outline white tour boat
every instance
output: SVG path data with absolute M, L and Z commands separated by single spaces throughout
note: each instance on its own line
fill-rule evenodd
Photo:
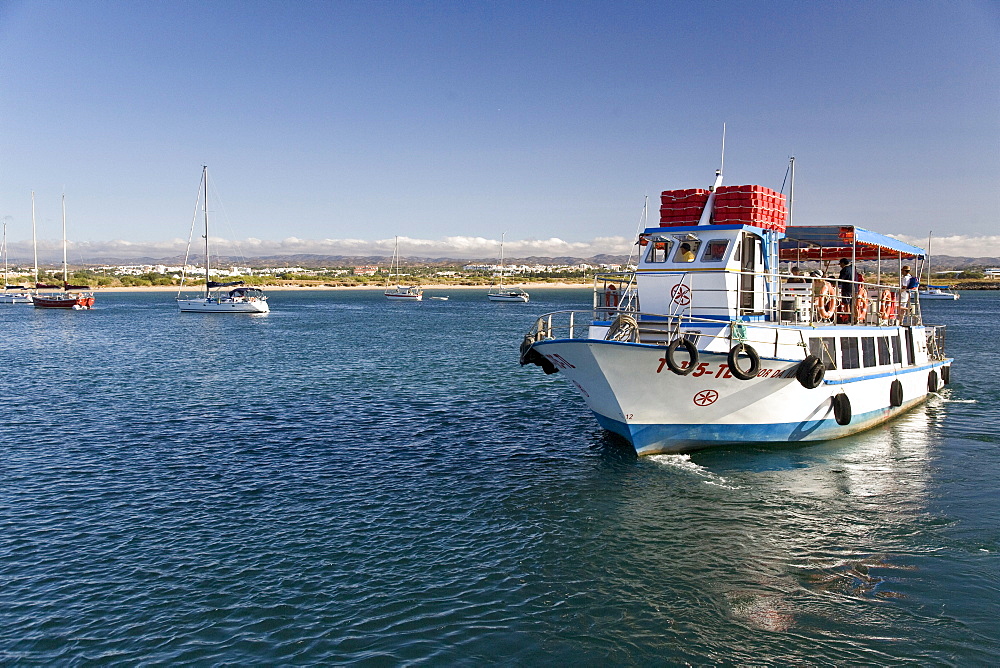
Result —
M 191 298 L 181 298 L 179 293 L 183 290 L 184 276 L 182 278 L 176 302 L 181 312 L 212 313 L 269 313 L 269 308 L 266 294 L 259 288 L 245 286 L 243 281 L 221 283 L 210 280 L 210 265 L 208 207 L 208 177 L 207 166 L 203 166 L 202 180 L 199 186 L 199 199 L 204 211 L 204 228 L 205 250 L 204 258 L 205 270 L 205 289 L 203 297 Z M 188 262 L 187 255 L 184 264 L 186 269 Z
M 686 452 L 721 444 L 780 443 L 834 439 L 871 428 L 911 409 L 948 383 L 952 360 L 943 355 L 944 327 L 923 325 L 918 300 L 899 288 L 896 273 L 882 281 L 882 264 L 901 269 L 904 260 L 924 258 L 922 249 L 853 225 L 786 227 L 785 196 L 761 186 L 721 186 L 721 169 L 712 189 L 663 192 L 660 227 L 648 227 L 638 235 L 642 255 L 635 271 L 597 276 L 592 310 L 552 312 L 539 318 L 522 343 L 520 361 L 568 377 L 603 427 L 630 440 L 639 455 Z M 801 268 L 825 271 L 844 257 L 852 267 L 860 260 L 877 262 L 875 273 L 864 278 L 846 266 L 850 279 L 780 276 L 779 261 L 796 262 Z
M 421 301 L 423 297 L 423 289 L 419 286 L 408 286 L 400 285 L 390 286 L 394 277 L 398 280 L 399 276 L 398 235 L 395 239 L 394 250 L 390 265 L 389 276 L 388 274 L 384 296 L 391 301 Z
M 519 288 L 504 288 L 503 282 L 504 274 L 504 257 L 503 252 L 505 233 L 502 236 L 500 246 L 500 260 L 499 283 L 498 287 L 490 290 L 487 296 L 489 301 L 498 302 L 515 302 L 526 303 L 530 300 L 527 292 Z

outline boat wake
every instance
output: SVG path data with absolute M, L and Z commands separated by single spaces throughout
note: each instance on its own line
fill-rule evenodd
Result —
M 686 454 L 655 454 L 642 458 L 658 465 L 680 470 L 684 472 L 693 474 L 704 479 L 704 483 L 715 485 L 729 489 L 738 489 L 729 485 L 725 479 L 712 472 L 708 469 L 692 461 L 690 455 Z

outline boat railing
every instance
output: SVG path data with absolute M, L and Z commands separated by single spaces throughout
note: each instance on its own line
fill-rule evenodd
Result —
M 690 294 L 684 307 L 673 303 L 669 315 L 698 315 L 725 318 L 740 316 L 763 316 L 769 321 L 790 324 L 895 326 L 923 324 L 917 291 L 877 282 L 848 281 L 830 277 L 799 277 L 758 272 L 728 271 L 730 275 L 751 278 L 750 284 L 762 287 L 764 296 L 760 310 L 741 308 L 741 291 L 724 286 L 707 287 L 691 273 L 679 273 L 679 282 L 684 284 Z M 634 272 L 601 273 L 595 277 L 593 301 L 594 320 L 612 321 L 619 313 L 639 313 L 639 296 Z
M 791 342 L 778 335 L 779 330 L 787 332 L 788 328 L 773 322 L 754 322 L 752 327 L 747 323 L 740 321 L 723 322 L 718 319 L 689 316 L 639 312 L 620 312 L 611 323 L 593 320 L 594 312 L 589 310 L 563 310 L 549 313 L 539 317 L 525 338 L 529 343 L 557 339 L 580 339 L 593 338 L 595 334 L 607 340 L 648 343 L 654 345 L 668 345 L 677 338 L 687 338 L 697 345 L 701 336 L 705 334 L 715 338 L 720 336 L 728 341 L 728 348 L 740 343 L 749 344 L 761 352 L 773 349 L 776 356 L 778 346 L 796 345 L 807 349 L 806 329 L 797 330 L 798 341 Z

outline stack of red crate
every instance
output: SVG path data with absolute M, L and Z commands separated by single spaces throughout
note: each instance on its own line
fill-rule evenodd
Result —
M 714 203 L 713 224 L 746 224 L 761 228 L 783 232 L 786 226 L 787 212 L 784 195 L 766 187 L 753 185 L 744 185 L 740 186 L 722 186 L 717 189 Z
M 660 227 L 672 226 L 694 225 L 698 223 L 707 202 L 709 191 L 705 189 L 664 190 L 661 195 L 660 220 Z

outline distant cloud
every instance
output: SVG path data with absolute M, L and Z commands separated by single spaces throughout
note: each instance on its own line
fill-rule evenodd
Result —
M 280 240 L 266 240 L 251 238 L 235 241 L 218 238 L 211 239 L 213 251 L 222 255 L 252 257 L 304 254 L 358 256 L 391 256 L 395 242 L 392 238 L 376 240 L 350 239 L 306 239 L 288 237 Z M 627 256 L 634 247 L 634 239 L 618 236 L 611 236 L 573 242 L 557 238 L 541 239 L 506 239 L 503 251 L 507 257 L 555 257 L 564 256 L 585 258 L 603 254 Z M 67 254 L 71 263 L 111 260 L 127 261 L 139 258 L 166 258 L 183 256 L 189 247 L 186 240 L 177 238 L 159 242 L 139 243 L 117 240 L 105 242 L 70 243 Z M 399 237 L 400 254 L 404 257 L 470 259 L 497 257 L 500 239 L 454 236 L 435 240 Z M 972 257 L 1000 257 L 1000 236 L 957 236 L 933 237 L 932 254 Z M 38 244 L 39 262 L 50 263 L 60 261 L 63 254 L 60 241 L 40 240 Z M 31 242 L 9 243 L 8 253 L 11 263 L 30 263 L 32 258 Z M 927 239 L 904 235 L 889 235 L 922 248 L 927 245 Z M 200 257 L 201 247 L 195 242 L 190 249 L 192 258 Z
M 930 250 L 933 255 L 944 255 L 975 258 L 984 257 L 1000 257 L 1000 235 L 984 236 L 977 237 L 962 235 L 932 237 Z M 893 234 L 889 236 L 927 250 L 928 238 Z
M 359 239 L 325 239 L 315 240 L 290 237 L 280 240 L 264 240 L 253 238 L 235 241 L 212 237 L 211 242 L 213 252 L 222 255 L 251 257 L 304 254 L 356 256 L 391 256 L 396 239 L 367 240 Z M 629 254 L 635 240 L 617 236 L 597 238 L 583 242 L 569 242 L 558 238 L 518 240 L 506 239 L 503 252 L 509 257 L 526 257 L 531 256 L 554 257 L 560 256 L 589 257 L 601 254 Z M 67 254 L 71 263 L 87 262 L 97 258 L 129 260 L 139 258 L 162 258 L 183 256 L 189 246 L 182 238 L 159 242 L 139 243 L 124 241 L 69 243 Z M 470 259 L 496 257 L 499 253 L 500 239 L 456 236 L 433 240 L 399 237 L 399 252 L 402 257 Z M 61 241 L 38 241 L 38 261 L 49 263 L 62 259 Z M 32 258 L 31 242 L 9 243 L 9 256 L 12 262 L 29 263 Z M 190 250 L 192 258 L 200 257 L 201 247 L 194 243 Z

